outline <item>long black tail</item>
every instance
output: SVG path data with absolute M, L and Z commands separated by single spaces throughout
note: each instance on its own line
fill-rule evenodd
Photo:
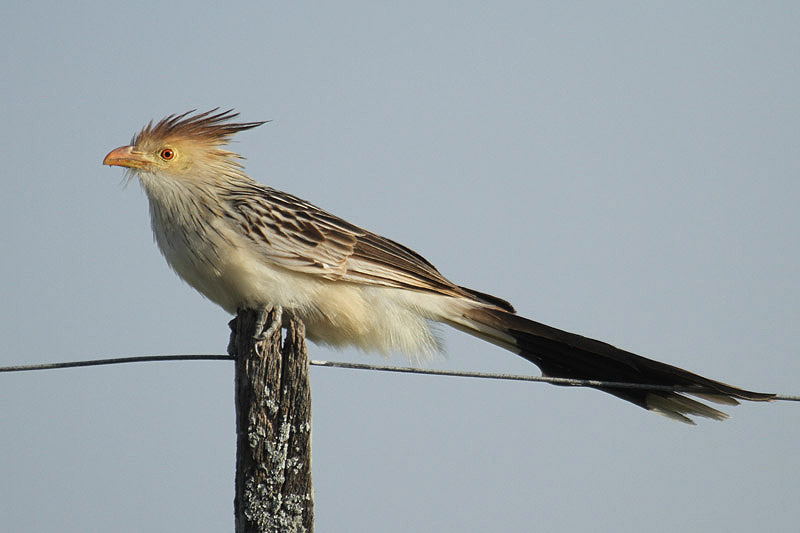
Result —
M 473 334 L 512 350 L 538 366 L 544 375 L 553 377 L 678 387 L 688 389 L 684 392 L 604 387 L 596 388 L 647 409 L 683 422 L 693 424 L 689 416 L 701 416 L 719 420 L 727 418 L 726 414 L 694 399 L 687 397 L 686 394 L 717 403 L 732 405 L 738 404 L 737 400 L 766 401 L 774 399 L 774 394 L 752 392 L 703 377 L 680 368 L 646 358 L 618 348 L 606 343 L 564 331 L 532 321 L 501 309 L 482 307 L 467 312 L 465 316 L 472 325 L 467 328 L 464 322 L 454 325 Z

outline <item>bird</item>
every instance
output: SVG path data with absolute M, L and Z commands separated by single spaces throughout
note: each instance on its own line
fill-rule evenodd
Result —
M 422 256 L 406 246 L 355 225 L 293 195 L 259 183 L 246 174 L 240 155 L 226 149 L 235 134 L 262 125 L 267 121 L 236 122 L 239 112 L 217 108 L 204 112 L 190 111 L 150 122 L 126 144 L 105 155 L 103 165 L 125 167 L 128 181 L 136 177 L 147 195 L 154 239 L 170 267 L 189 285 L 233 315 L 243 308 L 263 311 L 272 306 L 304 323 L 309 341 L 336 347 L 354 346 L 366 352 L 403 353 L 416 358 L 443 350 L 434 325 L 441 323 L 501 347 L 537 365 L 544 376 L 642 385 L 642 388 L 593 387 L 646 409 L 690 425 L 695 417 L 723 420 L 729 415 L 703 402 L 735 406 L 739 400 L 769 401 L 776 395 L 745 390 L 630 352 L 601 341 L 565 331 L 520 316 L 507 300 L 453 283 Z

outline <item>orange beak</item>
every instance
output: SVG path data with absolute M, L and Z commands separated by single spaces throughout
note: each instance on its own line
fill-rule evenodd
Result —
M 143 168 L 151 165 L 151 161 L 144 156 L 141 152 L 137 152 L 133 146 L 123 146 L 115 149 L 106 155 L 103 161 L 103 165 L 116 166 L 120 166 L 130 168 Z

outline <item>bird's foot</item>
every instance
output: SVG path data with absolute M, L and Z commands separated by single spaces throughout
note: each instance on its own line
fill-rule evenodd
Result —
M 281 305 L 274 306 L 275 316 L 268 328 L 264 330 L 269 312 L 269 309 L 265 308 L 259 309 L 256 321 L 254 340 L 258 342 L 264 341 L 270 338 L 274 332 L 280 328 L 282 324 L 282 318 L 283 310 Z

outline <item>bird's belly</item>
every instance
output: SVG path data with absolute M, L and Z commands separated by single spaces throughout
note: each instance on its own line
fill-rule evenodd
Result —
M 431 321 L 439 314 L 432 310 L 441 296 L 385 287 L 331 280 L 310 274 L 291 271 L 278 266 L 262 263 L 244 272 L 238 265 L 226 272 L 226 281 L 242 289 L 237 298 L 237 306 L 260 308 L 277 304 L 304 322 L 308 338 L 315 342 L 337 347 L 354 346 L 368 352 L 376 351 L 385 354 L 399 352 L 414 357 L 425 356 L 441 351 L 441 343 L 431 327 Z
M 278 304 L 304 322 L 309 340 L 336 347 L 354 346 L 368 352 L 375 351 L 383 353 L 400 352 L 415 358 L 441 351 L 441 342 L 431 327 L 431 320 L 439 317 L 438 308 L 446 297 L 394 288 L 331 280 L 317 275 L 293 271 L 271 263 L 261 255 L 239 247 L 209 248 L 195 242 L 191 250 L 162 249 L 169 264 L 188 284 L 233 315 L 241 308 L 259 309 Z

